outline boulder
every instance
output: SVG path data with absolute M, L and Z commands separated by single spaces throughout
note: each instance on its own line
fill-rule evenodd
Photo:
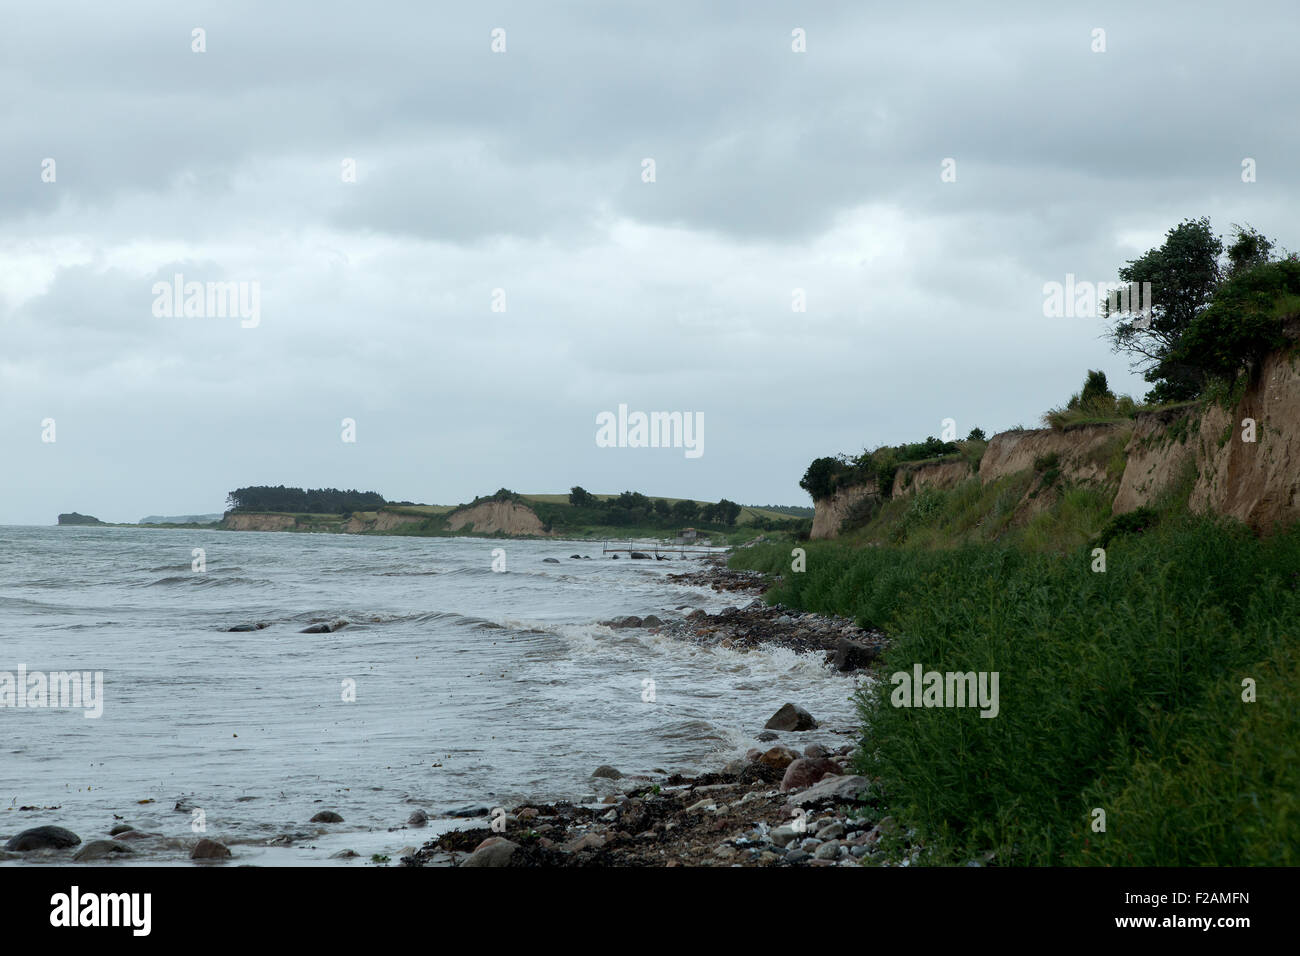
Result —
M 543 563 L 555 563 L 557 564 L 562 563 L 556 558 L 552 557 L 548 557 L 543 559 Z
M 343 817 L 336 812 L 329 810 L 322 810 L 317 813 L 311 818 L 309 822 L 316 823 L 340 823 L 344 822 Z
M 842 637 L 837 640 L 834 650 L 831 653 L 830 662 L 837 671 L 846 672 L 868 667 L 877 659 L 880 653 L 880 648 L 861 642 Z
M 132 825 L 123 823 L 124 824 L 118 824 L 111 828 L 109 832 L 109 836 L 115 836 L 135 829 Z
M 817 728 L 818 724 L 808 711 L 792 703 L 785 703 L 764 725 L 766 730 L 787 731 L 803 731 Z
M 24 830 L 9 840 L 5 846 L 6 850 L 16 852 L 26 852 L 43 849 L 66 849 L 81 843 L 80 837 L 69 830 L 56 826 L 43 826 Z
M 830 775 L 841 775 L 843 772 L 837 764 L 826 758 L 798 758 L 787 767 L 780 785 L 781 792 L 807 788 Z
M 657 627 L 662 625 L 663 621 L 655 615 L 647 615 L 642 621 L 642 627 Z
M 428 815 L 424 810 L 418 809 L 408 817 L 407 824 L 411 826 L 422 827 L 426 825 L 428 821 Z
M 74 853 L 73 861 L 86 862 L 105 858 L 118 854 L 134 854 L 135 850 L 127 844 L 114 840 L 106 840 L 101 839 L 88 842 Z
M 191 860 L 207 860 L 226 859 L 231 857 L 231 851 L 221 843 L 205 838 L 198 840 L 190 855 Z
M 637 616 L 631 615 L 617 618 L 605 623 L 612 628 L 634 628 L 642 626 L 642 619 Z
M 619 779 L 623 776 L 621 772 L 609 765 L 601 765 L 592 773 L 592 777 L 604 778 L 614 780 Z
M 855 803 L 866 802 L 873 790 L 873 783 L 868 777 L 853 775 L 829 775 L 788 800 L 791 806 L 810 806 L 822 803 Z
M 489 808 L 485 806 L 465 806 L 448 811 L 448 815 L 455 818 L 463 818 L 485 816 L 489 814 Z
M 633 559 L 649 560 L 651 556 L 643 552 L 634 551 L 629 555 Z
M 758 762 L 774 769 L 785 771 L 788 766 L 798 758 L 798 754 L 789 748 L 782 746 L 776 746 L 771 748 L 758 757 Z
M 329 624 L 314 624 L 300 631 L 300 633 L 306 634 L 327 633 L 331 633 L 332 629 Z

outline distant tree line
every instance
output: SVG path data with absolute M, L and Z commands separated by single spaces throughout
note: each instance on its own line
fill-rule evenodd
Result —
M 228 510 L 236 512 L 281 512 L 327 514 L 345 514 L 356 511 L 374 511 L 386 504 L 385 499 L 378 493 L 352 490 L 295 488 L 282 486 L 250 486 L 230 492 L 227 497 Z
M 579 486 L 574 486 L 569 496 L 569 505 L 586 513 L 582 523 L 651 527 L 684 527 L 698 524 L 725 527 L 734 526 L 743 506 L 724 498 L 713 504 L 706 504 L 684 499 L 672 503 L 662 498 L 651 498 L 639 492 L 625 491 L 617 496 L 605 499 L 598 498 Z

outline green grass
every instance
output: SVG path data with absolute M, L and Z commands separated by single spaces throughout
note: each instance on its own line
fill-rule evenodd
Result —
M 880 778 L 891 812 L 926 844 L 931 862 L 959 863 L 990 850 L 1003 865 L 1295 865 L 1300 862 L 1300 641 L 1300 526 L 1262 540 L 1231 520 L 1189 515 L 1171 505 L 1150 530 L 1117 534 L 1108 544 L 1106 573 L 1091 572 L 1091 544 L 1035 549 L 1032 532 L 1016 544 L 972 542 L 956 548 L 854 547 L 839 541 L 807 543 L 807 571 L 791 574 L 789 546 L 760 546 L 733 554 L 731 564 L 780 576 L 768 599 L 806 610 L 850 616 L 863 625 L 884 627 L 894 637 L 881 670 L 994 671 L 1000 674 L 1000 714 L 983 720 L 974 709 L 894 708 L 887 678 L 859 696 L 864 729 L 859 770 Z M 1096 519 L 1097 501 L 1067 491 L 1056 522 L 1086 526 Z M 1089 825 L 1094 807 L 1106 810 L 1107 831 L 1095 834 Z M 1241 701 L 1244 678 L 1257 681 L 1258 702 Z M 956 489 L 954 501 L 978 496 L 972 489 Z

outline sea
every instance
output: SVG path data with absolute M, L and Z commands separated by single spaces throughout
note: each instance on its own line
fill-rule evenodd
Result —
M 0 527 L 0 843 L 24 829 L 45 824 L 63 826 L 89 842 L 124 824 L 160 837 L 133 843 L 137 853 L 112 865 L 188 863 L 188 849 L 201 835 L 225 843 L 243 864 L 301 866 L 389 865 L 442 830 L 467 824 L 456 812 L 531 802 L 594 802 L 612 786 L 591 773 L 606 763 L 628 776 L 714 771 L 752 747 L 767 718 L 787 700 L 809 709 L 826 728 L 852 728 L 854 680 L 827 669 L 820 656 L 780 648 L 743 652 L 600 623 L 625 614 L 677 619 L 698 608 L 712 612 L 753 598 L 670 581 L 669 575 L 700 568 L 695 560 L 611 560 L 598 542 L 286 533 L 116 527 Z M 64 672 L 101 676 L 103 688 L 93 707 L 48 696 L 43 707 L 3 699 L 4 679 Z M 67 861 L 64 855 L 0 859 L 0 866 Z M 320 810 L 336 811 L 343 823 L 310 824 Z M 406 826 L 416 809 L 431 817 L 426 828 Z M 302 633 L 319 622 L 342 626 L 328 633 Z M 231 632 L 241 624 L 266 624 L 257 630 Z

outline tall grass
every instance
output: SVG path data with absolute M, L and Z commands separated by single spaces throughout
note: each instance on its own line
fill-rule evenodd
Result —
M 782 574 L 768 599 L 808 610 L 846 615 L 893 634 L 882 664 L 885 676 L 920 663 L 926 671 L 997 671 L 1000 676 L 1000 713 L 986 720 L 975 709 L 893 708 L 888 679 L 875 683 L 859 700 L 864 731 L 860 769 L 880 778 L 895 816 L 921 834 L 938 862 L 957 862 L 990 850 L 1002 864 L 1216 865 L 1300 863 L 1300 590 L 1300 526 L 1263 540 L 1228 520 L 1170 512 L 1152 531 L 1115 538 L 1107 548 L 1105 573 L 1093 572 L 1090 542 L 1060 553 L 999 544 L 970 544 L 954 549 L 855 547 L 836 542 L 810 542 L 804 573 L 789 573 L 789 546 L 738 552 L 732 564 Z M 1256 681 L 1258 702 L 1242 701 L 1244 678 Z M 1106 832 L 1092 830 L 1095 809 L 1105 810 Z M 1082 498 L 1070 506 L 1091 513 L 1093 504 Z

